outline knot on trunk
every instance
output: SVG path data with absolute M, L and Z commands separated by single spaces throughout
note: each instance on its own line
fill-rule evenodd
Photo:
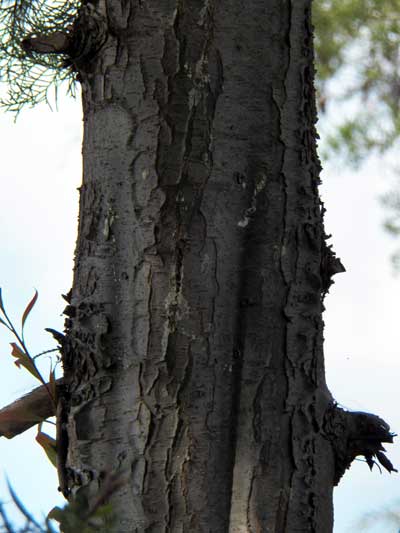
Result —
M 108 28 L 106 18 L 96 8 L 93 4 L 88 3 L 80 8 L 78 16 L 73 25 L 72 33 L 73 37 L 69 53 L 72 64 L 78 68 L 82 67 L 95 56 L 105 43 L 108 37 Z
M 364 456 L 371 471 L 375 463 L 380 469 L 378 462 L 390 473 L 397 472 L 390 461 L 383 452 L 386 451 L 381 443 L 393 443 L 393 437 L 397 435 L 391 432 L 388 424 L 382 419 L 374 414 L 363 412 L 352 412 L 346 411 L 333 404 L 326 412 L 324 420 L 324 430 L 325 436 L 331 443 L 334 451 L 335 461 L 335 473 L 334 484 L 337 485 L 345 472 L 350 466 L 353 460 L 358 456 Z
M 71 45 L 71 35 L 62 31 L 55 31 L 49 34 L 35 33 L 30 35 L 23 39 L 21 43 L 21 46 L 26 53 L 49 54 L 67 54 Z
M 39 33 L 34 33 L 29 35 L 22 40 L 21 46 L 26 53 L 31 54 L 62 54 L 68 56 L 64 66 L 74 66 L 78 69 L 83 67 L 88 61 L 94 57 L 107 40 L 108 35 L 106 18 L 90 3 L 87 3 L 79 9 L 75 21 L 63 31 L 58 30 Z

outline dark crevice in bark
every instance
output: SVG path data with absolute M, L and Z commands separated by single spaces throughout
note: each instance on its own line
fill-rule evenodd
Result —
M 162 259 L 165 270 L 171 273 L 174 282 L 169 295 L 169 323 L 167 332 L 168 342 L 166 354 L 168 388 L 172 401 L 175 405 L 179 434 L 174 437 L 174 445 L 182 449 L 182 453 L 194 457 L 193 463 L 182 459 L 182 464 L 173 463 L 168 477 L 169 495 L 172 489 L 175 509 L 185 509 L 186 516 L 182 519 L 182 513 L 169 513 L 167 520 L 172 529 L 179 527 L 183 520 L 184 528 L 200 529 L 206 517 L 195 510 L 200 506 L 204 508 L 209 495 L 205 492 L 197 502 L 192 495 L 194 486 L 206 483 L 205 466 L 208 454 L 203 451 L 204 444 L 197 441 L 193 427 L 204 422 L 206 432 L 208 416 L 206 411 L 204 420 L 200 410 L 204 402 L 202 398 L 208 388 L 212 396 L 215 376 L 211 361 L 208 368 L 203 366 L 198 344 L 203 343 L 208 354 L 208 336 L 201 318 L 184 316 L 202 302 L 201 292 L 194 291 L 201 252 L 207 244 L 207 229 L 201 210 L 203 193 L 212 171 L 212 161 L 209 145 L 217 95 L 213 94 L 203 71 L 208 53 L 207 49 L 212 25 L 210 12 L 202 21 L 203 27 L 199 27 L 199 5 L 187 6 L 179 4 L 175 16 L 172 35 L 168 29 L 165 33 L 162 63 L 166 81 L 159 80 L 155 95 L 158 104 L 161 126 L 157 149 L 157 171 L 160 187 L 164 193 L 164 201 L 157 226 L 155 249 Z M 214 523 L 223 523 L 221 516 L 213 516 Z M 213 373 L 214 377 L 207 379 L 207 373 Z M 177 455 L 175 447 L 171 452 L 171 456 Z M 154 463 L 154 458 L 148 457 L 149 464 Z M 208 512 L 211 516 L 214 512 L 211 508 Z
M 106 1 L 110 36 L 84 73 L 83 96 L 85 117 L 84 168 L 74 286 L 63 353 L 68 399 L 68 487 L 100 484 L 107 467 L 132 474 L 129 486 L 114 497 L 121 531 L 276 531 L 330 531 L 332 480 L 361 446 L 347 428 L 340 433 L 344 414 L 325 414 L 333 401 L 324 381 L 322 302 L 334 275 L 344 269 L 325 240 L 323 210 L 318 194 L 320 164 L 316 153 L 312 42 L 308 0 L 236 2 L 185 1 L 129 3 Z M 362 447 L 369 462 L 377 460 L 393 470 L 375 439 Z

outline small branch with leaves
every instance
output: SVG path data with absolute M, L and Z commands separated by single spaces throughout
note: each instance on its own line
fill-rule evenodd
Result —
M 24 310 L 21 321 L 21 331 L 19 332 L 9 317 L 5 307 L 0 288 L 0 324 L 7 328 L 16 340 L 11 343 L 11 354 L 15 359 L 14 363 L 19 368 L 25 368 L 41 385 L 22 397 L 0 410 L 0 435 L 10 439 L 32 427 L 38 423 L 37 442 L 41 445 L 52 464 L 56 465 L 55 453 L 56 445 L 55 439 L 42 431 L 42 423 L 56 414 L 58 391 L 62 383 L 62 378 L 56 379 L 55 374 L 55 365 L 51 364 L 48 381 L 44 378 L 36 363 L 38 357 L 53 352 L 57 352 L 59 348 L 50 349 L 32 356 L 26 344 L 24 332 L 26 321 L 38 298 L 37 290 Z M 62 335 L 49 328 L 49 332 L 54 336 L 54 332 L 59 335 L 57 340 L 60 344 Z
M 50 105 L 49 90 L 54 87 L 54 99 L 57 104 L 57 89 L 63 81 L 68 81 L 68 91 L 75 96 L 76 81 L 82 80 L 82 74 L 108 39 L 107 21 L 96 5 L 78 0 L 10 0 L 10 2 L 0 2 L 0 77 L 8 86 L 8 95 L 0 100 L 0 105 L 18 114 L 25 105 L 31 106 L 44 101 Z
M 110 496 L 119 488 L 126 483 L 126 479 L 118 475 L 106 474 L 102 485 L 91 504 L 82 492 L 78 494 L 62 508 L 57 506 L 52 509 L 41 523 L 35 518 L 18 496 L 8 480 L 7 484 L 11 500 L 15 507 L 24 518 L 25 523 L 22 529 L 15 529 L 5 510 L 5 506 L 0 501 L 0 530 L 9 533 L 57 533 L 61 532 L 66 533 L 106 533 L 110 531 L 114 522 L 115 514 L 109 501 Z M 58 522 L 59 529 L 53 526 L 52 521 Z

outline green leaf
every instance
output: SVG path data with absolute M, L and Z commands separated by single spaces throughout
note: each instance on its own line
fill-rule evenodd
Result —
M 24 327 L 24 325 L 29 314 L 36 302 L 38 297 L 38 292 L 36 289 L 33 297 L 29 303 L 28 304 L 23 314 L 22 319 L 22 330 Z
M 36 440 L 44 450 L 48 458 L 55 468 L 57 465 L 57 449 L 56 440 L 45 433 L 39 430 L 36 436 Z
M 54 506 L 48 514 L 46 518 L 54 520 L 60 523 L 61 523 L 62 520 L 64 515 L 64 509 L 57 506 Z

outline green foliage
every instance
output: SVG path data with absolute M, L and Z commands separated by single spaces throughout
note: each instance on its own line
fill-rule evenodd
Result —
M 357 167 L 372 153 L 383 155 L 398 144 L 400 133 L 400 50 L 399 46 L 400 34 L 400 0 L 314 0 L 313 5 L 314 22 L 316 29 L 317 86 L 319 94 L 319 107 L 322 112 L 326 109 L 327 102 L 334 111 L 335 128 L 325 132 L 324 118 L 322 114 L 321 129 L 323 133 L 322 156 L 326 159 L 339 157 L 345 162 Z M 388 214 L 385 228 L 395 236 L 400 236 L 400 202 L 398 189 L 392 191 L 382 199 Z M 400 272 L 400 249 L 392 257 L 395 269 Z
M 66 56 L 59 54 L 40 54 L 24 50 L 21 46 L 23 39 L 40 34 L 44 35 L 58 31 L 68 31 L 75 17 L 81 1 L 77 0 L 68 1 L 62 0 L 0 0 L 0 78 L 7 86 L 7 95 L 0 99 L 0 106 L 17 113 L 26 105 L 32 106 L 40 102 L 45 101 L 50 104 L 49 90 L 54 87 L 55 95 L 57 101 L 57 88 L 62 81 L 69 80 L 69 89 L 73 94 L 74 88 L 74 75 L 70 67 Z
M 56 520 L 60 525 L 60 530 L 64 533 L 94 533 L 99 532 L 106 533 L 110 530 L 110 526 L 113 520 L 113 516 L 111 504 L 104 503 L 91 509 L 86 498 L 79 495 L 67 505 L 62 508 L 56 507 L 50 512 L 48 518 Z
M 0 529 L 0 533 L 56 533 L 60 532 L 65 533 L 107 533 L 114 520 L 111 504 L 106 502 L 110 496 L 121 484 L 120 478 L 115 476 L 110 476 L 105 479 L 103 488 L 95 498 L 91 506 L 86 497 L 80 494 L 75 497 L 63 507 L 55 507 L 43 521 L 39 522 L 25 506 L 15 492 L 8 481 L 8 489 L 13 503 L 25 520 L 24 526 L 20 528 L 14 527 L 5 510 L 4 504 L 0 503 L 0 519 L 2 522 Z M 59 523 L 59 528 L 54 526 L 52 522 L 53 520 Z
M 385 226 L 386 230 L 396 236 L 400 235 L 400 195 L 398 191 L 396 191 L 386 195 L 382 198 L 383 204 L 391 210 L 393 214 L 390 218 L 386 220 Z
M 373 150 L 383 153 L 393 146 L 400 133 L 399 105 L 400 91 L 400 55 L 398 42 L 400 34 L 400 0 L 320 0 L 313 3 L 314 21 L 316 28 L 316 50 L 318 77 L 318 85 L 322 107 L 325 101 L 332 102 L 332 94 L 329 94 L 328 82 L 336 75 L 346 71 L 346 81 L 343 92 L 333 102 L 337 109 L 336 116 L 341 112 L 344 100 L 353 99 L 355 110 L 348 112 L 335 132 L 327 138 L 330 155 L 343 155 L 357 165 Z

